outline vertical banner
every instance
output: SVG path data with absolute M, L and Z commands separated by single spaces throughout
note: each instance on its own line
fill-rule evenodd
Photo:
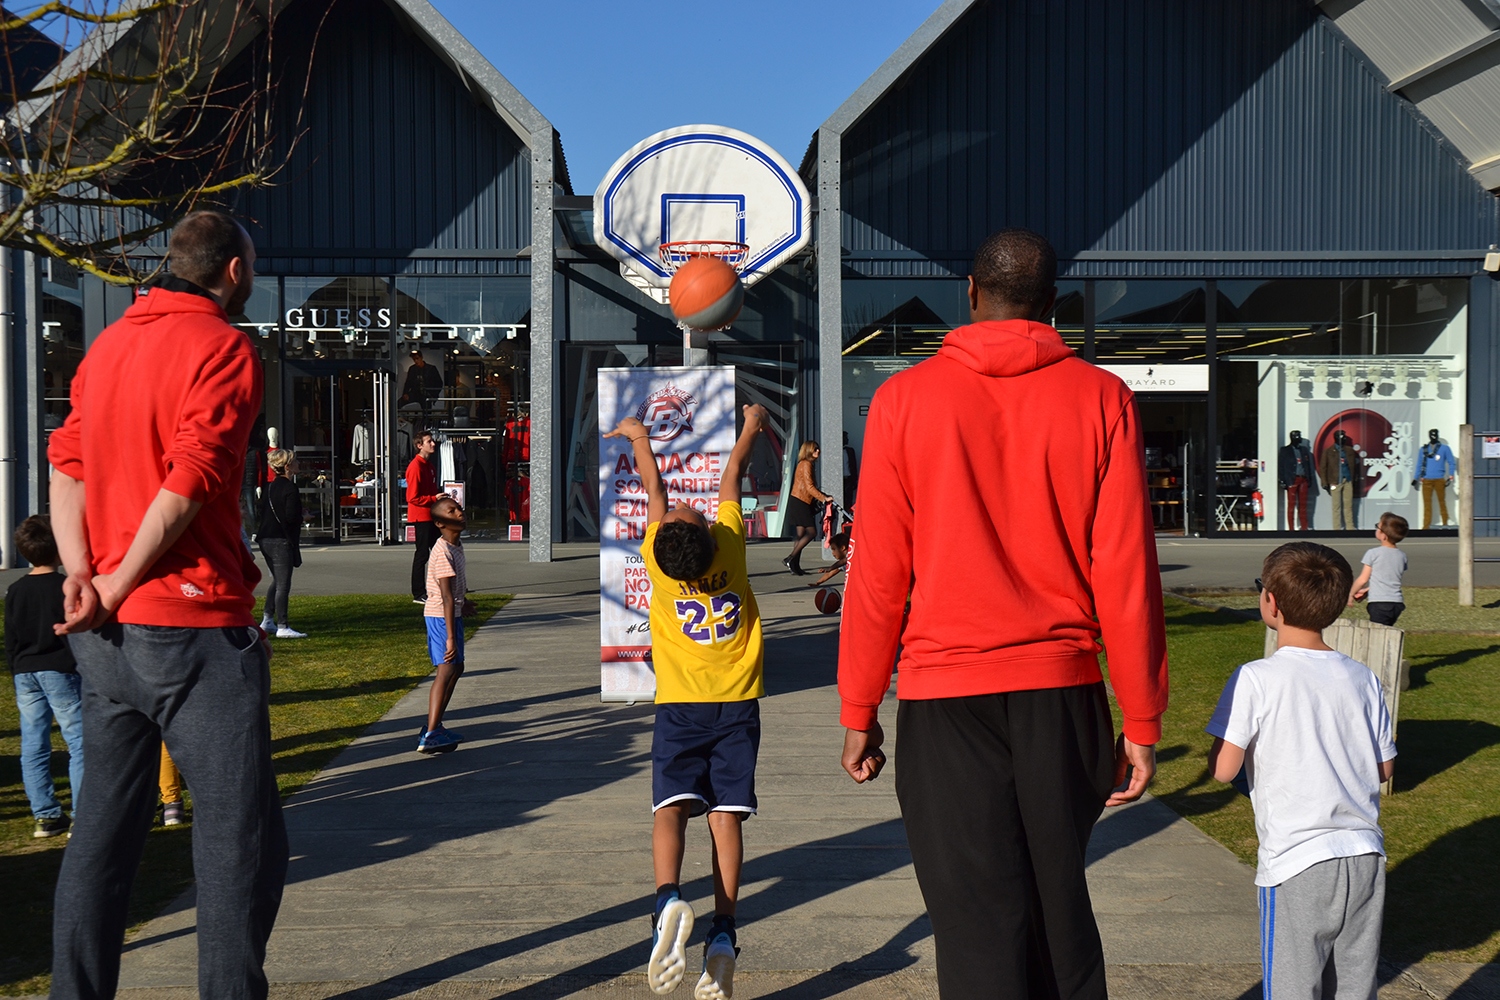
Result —
M 656 682 L 651 668 L 649 623 L 650 585 L 641 551 L 647 523 L 647 499 L 629 441 L 602 437 L 628 415 L 640 419 L 647 429 L 671 506 L 680 501 L 693 505 L 711 520 L 716 518 L 721 469 L 734 443 L 736 427 L 734 369 L 730 367 L 678 367 L 674 368 L 601 368 L 598 373 L 600 507 L 601 700 L 609 703 L 653 700 Z

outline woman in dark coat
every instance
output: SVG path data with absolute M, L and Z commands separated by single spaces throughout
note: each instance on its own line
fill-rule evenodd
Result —
M 266 595 L 261 629 L 282 639 L 306 638 L 305 634 L 289 627 L 287 607 L 293 569 L 300 564 L 300 537 L 303 515 L 300 493 L 296 484 L 297 463 L 291 450 L 279 449 L 270 453 L 266 461 L 276 476 L 262 490 L 257 537 L 262 554 L 271 573 L 272 581 Z

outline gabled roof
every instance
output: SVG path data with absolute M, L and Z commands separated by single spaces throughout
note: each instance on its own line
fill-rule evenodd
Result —
M 1387 89 L 1411 102 L 1432 127 L 1468 162 L 1471 174 L 1490 191 L 1500 190 L 1500 0 L 1316 0 L 1319 10 L 1386 81 Z
M 401 13 L 422 40 L 453 71 L 476 98 L 501 118 L 529 148 L 539 141 L 556 148 L 560 142 L 553 126 L 428 0 L 384 0 L 390 6 Z M 106 23 L 91 33 L 48 74 L 51 79 L 65 78 L 101 58 L 138 31 L 139 22 Z M 243 26 L 225 57 L 232 60 L 259 34 L 259 30 Z M 18 111 L 22 120 L 34 120 L 45 112 L 51 98 L 40 98 L 24 104 Z M 262 16 L 281 12 L 295 0 L 253 0 Z M 201 0 L 198 17 L 208 17 L 236 0 Z M 562 158 L 553 156 L 560 175 L 554 178 L 566 188 L 570 187 Z M 122 9 L 143 6 L 152 0 L 123 0 Z M 142 50 L 141 58 L 154 59 L 154 53 Z
M 981 0 L 944 0 L 941 6 L 898 47 L 895 52 L 840 105 L 820 127 L 841 133 L 849 129 L 934 45 L 941 39 L 968 10 Z M 812 156 L 811 147 L 804 163 Z

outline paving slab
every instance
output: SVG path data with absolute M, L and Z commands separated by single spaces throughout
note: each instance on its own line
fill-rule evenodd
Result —
M 426 701 L 425 684 L 397 704 L 286 805 L 293 859 L 267 966 L 277 1000 L 588 996 L 647 997 L 643 969 L 650 938 L 650 707 L 599 703 L 597 597 L 556 582 L 513 601 L 468 644 L 469 671 L 458 687 L 448 720 L 468 741 L 453 754 L 427 758 L 412 752 Z M 889 779 L 856 788 L 837 766 L 841 739 L 834 689 L 837 620 L 818 614 L 801 583 L 767 569 L 756 574 L 769 647 L 758 787 L 762 813 L 747 823 L 738 997 L 935 998 L 932 940 Z M 1253 871 L 1159 802 L 1149 799 L 1104 815 L 1091 842 L 1089 875 L 1115 996 L 1249 999 L 1260 995 Z M 197 964 L 191 892 L 127 943 L 121 996 L 192 997 Z M 1489 967 L 1424 974 L 1420 968 L 1390 971 L 1382 1000 L 1474 995 Z M 712 912 L 707 834 L 701 819 L 690 826 L 684 892 L 700 915 Z

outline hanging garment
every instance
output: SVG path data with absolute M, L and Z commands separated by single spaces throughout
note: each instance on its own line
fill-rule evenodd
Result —
M 440 482 L 458 481 L 458 467 L 455 461 L 455 444 L 451 441 L 444 441 L 439 445 L 440 467 Z
M 372 464 L 374 460 L 373 436 L 371 423 L 363 422 L 356 425 L 353 430 L 350 454 L 350 461 L 355 464 L 364 465 Z

